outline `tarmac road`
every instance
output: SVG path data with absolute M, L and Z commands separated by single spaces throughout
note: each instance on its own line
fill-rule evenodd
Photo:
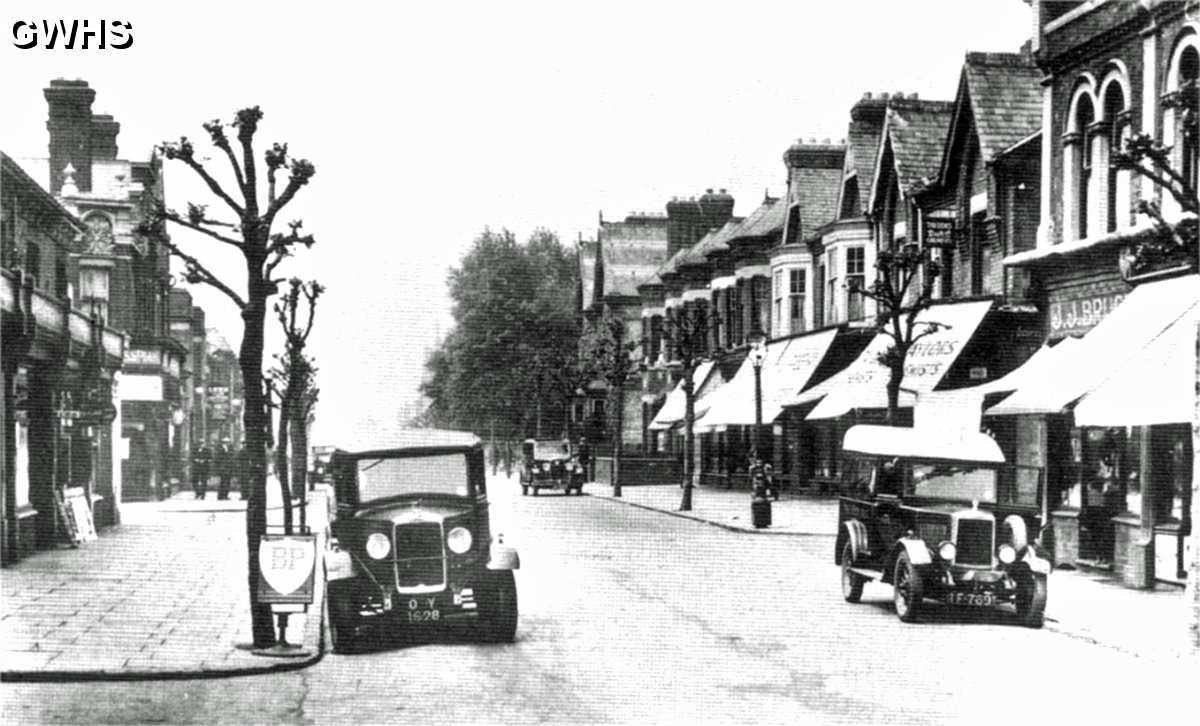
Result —
M 1019 628 L 1003 613 L 938 612 L 926 622 L 906 626 L 892 614 L 889 587 L 871 585 L 859 606 L 842 602 L 831 556 L 832 539 L 823 537 L 764 537 L 733 532 L 593 497 L 521 497 L 515 487 L 493 485 L 494 519 L 522 555 L 518 581 L 521 617 L 517 643 L 509 645 L 382 638 L 363 654 L 327 656 L 312 668 L 292 673 L 203 681 L 34 685 L 5 684 L 1 703 L 5 722 L 404 723 L 986 723 L 1040 722 L 1054 718 L 1145 718 L 1179 712 L 1189 676 L 1178 663 L 1153 661 L 1056 633 Z

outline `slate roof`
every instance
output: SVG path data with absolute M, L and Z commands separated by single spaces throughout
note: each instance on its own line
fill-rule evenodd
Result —
M 599 232 L 600 262 L 603 277 L 602 282 L 604 296 L 637 296 L 637 287 L 653 277 L 666 258 L 667 244 L 667 232 L 666 217 L 659 219 L 640 219 L 636 221 L 614 222 L 602 222 Z
M 876 159 L 880 144 L 886 111 L 886 98 L 864 98 L 855 104 L 851 112 L 851 120 L 847 132 L 846 162 L 844 175 L 838 185 L 844 184 L 844 180 L 851 172 L 855 173 L 859 193 L 860 207 L 859 214 L 866 213 L 870 193 L 873 183 Z
M 813 236 L 818 228 L 836 219 L 838 212 L 837 204 L 843 177 L 843 169 L 814 168 L 816 169 L 800 169 L 795 172 L 800 175 L 800 197 L 798 203 L 800 211 L 800 227 L 798 240 L 806 240 Z M 781 215 L 783 205 L 775 205 L 781 208 Z
M 698 253 L 705 259 L 713 254 L 729 250 L 728 241 L 737 235 L 747 218 L 736 217 L 731 219 L 710 238 L 701 241 L 703 245 L 698 245 Z
M 742 224 L 731 237 L 729 241 L 745 238 L 763 237 L 781 231 L 785 220 L 785 205 L 780 203 L 779 198 L 767 198 L 764 203 L 748 216 Z
M 889 105 L 876 163 L 882 160 L 885 143 L 891 146 L 895 173 L 901 189 L 907 191 L 940 175 L 945 141 L 953 108 L 953 102 L 907 99 L 900 101 L 894 101 Z M 876 168 L 876 176 L 869 191 L 870 207 L 875 205 L 880 170 Z
M 974 118 L 983 159 L 989 162 L 1010 147 L 1028 138 L 1041 128 L 1041 86 L 1042 74 L 1029 55 L 1018 53 L 989 53 L 973 52 L 966 55 L 960 79 L 950 132 L 944 148 L 949 149 L 960 123 L 965 123 L 965 104 L 969 101 L 971 114 Z M 952 159 L 950 153 L 944 153 L 941 174 L 948 174 Z

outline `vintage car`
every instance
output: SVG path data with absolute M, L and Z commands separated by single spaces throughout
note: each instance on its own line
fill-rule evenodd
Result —
M 892 585 L 895 610 L 901 621 L 912 622 L 922 614 L 927 598 L 955 606 L 991 607 L 1011 602 L 1022 625 L 1041 627 L 1047 599 L 1047 581 L 1052 564 L 1036 540 L 1045 521 L 1040 468 L 1008 465 L 994 439 L 977 431 L 951 435 L 891 426 L 855 425 L 847 431 L 844 442 L 843 491 L 839 504 L 839 524 L 835 547 L 835 562 L 841 566 L 842 595 L 847 602 L 859 602 L 866 581 L 878 580 Z
M 541 489 L 555 489 L 563 491 L 564 495 L 581 494 L 585 478 L 583 468 L 577 455 L 572 452 L 569 442 L 560 440 L 541 440 L 527 439 L 522 446 L 522 460 L 520 478 L 522 495 L 528 495 L 531 490 L 535 497 Z
M 517 629 L 518 607 L 514 570 L 519 567 L 519 554 L 491 532 L 482 443 L 471 433 L 424 430 L 404 430 L 354 448 L 334 450 L 329 463 L 336 503 L 330 551 L 326 556 L 328 621 L 334 652 L 352 650 L 361 631 L 374 624 L 425 630 L 449 625 L 489 642 L 512 642 Z

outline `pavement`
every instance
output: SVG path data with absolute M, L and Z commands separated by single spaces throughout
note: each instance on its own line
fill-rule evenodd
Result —
M 288 615 L 287 642 L 296 647 L 275 649 L 275 655 L 263 655 L 252 650 L 246 574 L 244 502 L 235 499 L 220 501 L 211 488 L 204 500 L 195 500 L 191 492 L 180 493 L 165 501 L 122 504 L 122 525 L 101 531 L 98 540 L 36 553 L 2 571 L 0 578 L 0 681 L 136 680 L 231 676 L 301 668 L 322 658 L 323 577 L 319 579 L 308 613 Z M 309 520 L 319 535 L 318 554 L 324 546 L 325 501 L 319 497 L 310 503 Z M 278 496 L 269 499 L 268 524 L 281 520 Z
M 1118 584 L 1107 572 L 1057 569 L 1050 576 L 1045 629 L 1080 640 L 1146 658 L 1195 659 L 1200 667 L 1200 652 L 1189 645 L 1188 620 L 1183 588 L 1161 582 L 1154 590 L 1134 590 Z M 594 482 L 585 485 L 584 494 L 748 534 L 835 537 L 838 517 L 837 498 L 810 496 L 785 496 L 772 503 L 772 525 L 767 529 L 754 529 L 751 520 L 749 491 L 698 487 L 693 490 L 692 511 L 679 512 L 682 489 L 676 485 L 625 486 L 620 498 L 613 497 L 610 485 Z M 832 541 L 829 560 L 832 566 Z

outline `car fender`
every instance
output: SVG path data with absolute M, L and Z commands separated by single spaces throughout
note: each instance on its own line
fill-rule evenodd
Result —
M 901 552 L 906 552 L 911 563 L 916 567 L 921 568 L 932 564 L 932 558 L 928 549 L 923 540 L 905 537 L 898 540 L 890 552 L 884 567 L 883 576 L 883 582 L 891 582 L 895 563 Z
M 852 552 L 852 558 L 856 563 L 862 555 L 870 555 L 869 542 L 865 525 L 860 520 L 847 520 L 842 525 L 843 532 L 836 542 L 835 563 L 840 564 L 841 552 L 845 543 L 849 542 Z
M 327 581 L 332 581 L 353 578 L 355 574 L 353 559 L 350 553 L 340 548 L 335 540 L 331 540 L 331 544 L 324 556 Z
M 490 548 L 489 555 L 489 559 L 486 566 L 488 570 L 514 570 L 520 568 L 520 561 L 518 552 L 515 548 L 498 544 L 493 544 Z

